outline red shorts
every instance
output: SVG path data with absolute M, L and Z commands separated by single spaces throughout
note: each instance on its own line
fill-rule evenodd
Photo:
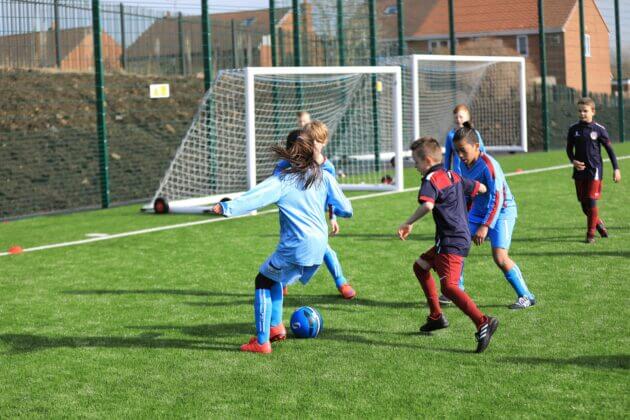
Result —
M 596 200 L 600 199 L 602 190 L 602 180 L 585 179 L 579 180 L 576 179 L 575 182 L 577 199 L 581 202 L 587 200 Z
M 440 281 L 452 282 L 459 283 L 463 267 L 464 257 L 456 254 L 436 253 L 436 247 L 434 246 L 420 256 L 421 259 L 429 263 L 432 269 L 436 271 L 439 277 Z

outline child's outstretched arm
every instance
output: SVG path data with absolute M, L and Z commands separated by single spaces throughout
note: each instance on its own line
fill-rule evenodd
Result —
M 420 219 L 433 210 L 434 206 L 434 201 L 426 201 L 419 206 L 416 210 L 404 223 L 399 226 L 398 231 L 398 237 L 402 240 L 406 240 L 413 228 L 413 224 Z
M 213 213 L 223 215 L 227 217 L 243 215 L 276 202 L 280 199 L 282 192 L 282 184 L 277 176 L 273 176 L 268 178 L 241 196 L 233 200 L 216 204 L 213 208 Z
M 327 186 L 327 194 L 326 205 L 328 209 L 332 205 L 333 214 L 340 217 L 349 218 L 353 216 L 353 209 L 351 203 L 343 193 L 339 185 L 333 176 L 329 173 L 324 171 L 323 176 Z

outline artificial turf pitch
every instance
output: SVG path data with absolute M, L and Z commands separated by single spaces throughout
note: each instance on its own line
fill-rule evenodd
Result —
M 278 236 L 277 214 L 273 213 L 98 242 L 0 257 L 0 417 L 407 417 L 626 417 L 630 409 L 629 352 L 630 202 L 630 160 L 620 160 L 623 182 L 613 185 L 610 164 L 605 164 L 605 187 L 599 211 L 609 228 L 610 238 L 584 245 L 585 219 L 576 200 L 569 168 L 508 177 L 520 211 L 510 254 L 520 266 L 539 304 L 522 312 L 506 309 L 516 297 L 491 258 L 489 245 L 473 248 L 465 266 L 467 290 L 483 311 L 500 319 L 500 326 L 485 354 L 475 354 L 474 327 L 467 317 L 453 306 L 444 309 L 452 326 L 428 336 L 417 333 L 428 312 L 411 266 L 415 258 L 432 245 L 434 226 L 430 216 L 417 223 L 409 241 L 402 242 L 395 237 L 396 228 L 417 207 L 415 191 L 353 201 L 355 218 L 340 221 L 341 234 L 330 241 L 358 295 L 354 301 L 342 300 L 325 268 L 306 287 L 292 286 L 284 304 L 285 324 L 294 309 L 305 304 L 318 308 L 324 319 L 324 330 L 317 339 L 290 339 L 273 345 L 273 355 L 242 354 L 237 348 L 253 334 L 253 280 L 261 263 L 274 250 Z M 0 251 L 17 244 L 26 248 L 81 239 L 91 232 L 111 234 L 204 219 L 200 216 L 155 216 L 139 214 L 137 206 L 21 220 L 0 224 Z M 563 152 L 498 157 L 506 173 L 567 163 Z M 407 171 L 406 186 L 418 185 L 419 174 Z M 630 154 L 630 146 L 615 144 L 618 156 Z

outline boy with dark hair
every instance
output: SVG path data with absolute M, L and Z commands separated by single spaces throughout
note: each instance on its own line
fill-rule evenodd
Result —
M 427 322 L 419 328 L 421 332 L 428 332 L 448 327 L 448 322 L 442 313 L 434 280 L 430 273 L 430 269 L 434 269 L 439 275 L 442 292 L 473 321 L 477 328 L 476 338 L 477 342 L 476 353 L 484 352 L 498 325 L 498 320 L 483 314 L 469 296 L 458 287 L 464 259 L 467 255 L 470 247 L 471 239 L 466 211 L 466 195 L 473 197 L 478 193 L 485 193 L 486 187 L 482 184 L 462 178 L 457 173 L 443 168 L 441 147 L 435 138 L 424 137 L 413 142 L 411 148 L 416 168 L 423 176 L 418 199 L 420 206 L 398 229 L 398 237 L 404 241 L 412 231 L 413 224 L 432 210 L 436 228 L 435 245 L 419 257 L 413 265 L 413 269 L 427 299 L 430 310 Z
M 595 113 L 595 102 L 590 98 L 586 97 L 580 99 L 577 104 L 579 121 L 570 127 L 567 136 L 567 144 L 566 149 L 567 155 L 574 167 L 573 173 L 578 201 L 581 203 L 582 210 L 587 217 L 587 228 L 586 243 L 594 243 L 596 229 L 602 238 L 608 237 L 608 233 L 603 221 L 599 217 L 599 210 L 597 206 L 597 200 L 601 198 L 603 174 L 603 166 L 601 154 L 601 146 L 605 147 L 613 167 L 613 181 L 618 183 L 621 179 L 621 175 L 615 155 L 606 128 L 593 120 Z

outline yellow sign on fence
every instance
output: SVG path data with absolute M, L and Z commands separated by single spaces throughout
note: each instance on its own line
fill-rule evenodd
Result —
M 151 84 L 150 87 L 150 98 L 154 99 L 157 98 L 169 98 L 170 96 L 170 89 L 169 84 Z

